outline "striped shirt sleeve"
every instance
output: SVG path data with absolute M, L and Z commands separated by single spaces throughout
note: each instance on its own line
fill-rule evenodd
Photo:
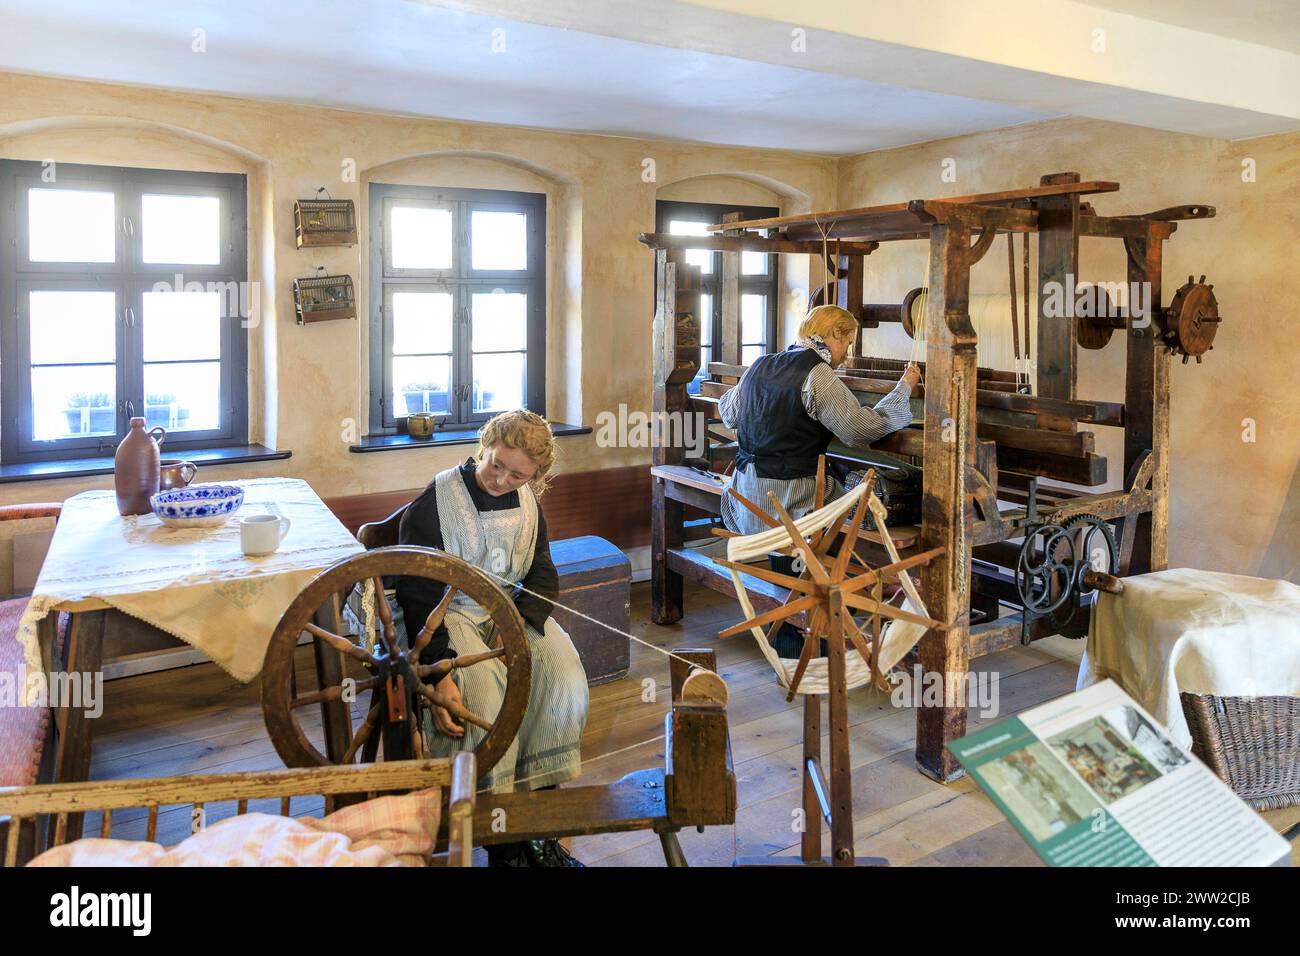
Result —
M 736 414 L 738 401 L 739 383 L 729 389 L 720 399 L 718 405 L 718 411 L 724 427 L 733 428 L 737 426 Z
M 866 446 L 911 424 L 910 387 L 903 379 L 872 408 L 862 406 L 854 394 L 834 373 L 827 363 L 818 363 L 809 374 L 802 389 L 803 402 L 808 413 L 823 424 L 844 444 L 852 446 Z

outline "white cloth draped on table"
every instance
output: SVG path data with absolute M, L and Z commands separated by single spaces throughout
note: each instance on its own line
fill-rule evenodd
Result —
M 155 515 L 120 516 L 112 490 L 85 491 L 65 501 L 51 544 L 18 631 L 29 674 L 43 670 L 37 624 L 53 610 L 82 602 L 111 607 L 155 626 L 197 648 L 239 681 L 251 681 L 260 671 L 270 637 L 288 605 L 320 570 L 364 550 L 304 480 L 283 478 L 262 478 L 225 482 L 245 489 L 242 508 L 216 529 L 177 529 L 165 527 Z M 240 546 L 239 518 L 259 513 L 288 517 L 291 527 L 276 553 L 260 557 L 245 556 Z
M 1300 696 L 1300 586 L 1288 582 L 1186 568 L 1126 577 L 1122 595 L 1100 594 L 1092 614 L 1087 649 L 1079 670 L 1078 690 L 1110 677 L 1168 729 L 1173 741 L 1188 748 L 1192 741 L 1178 695 L 1182 692 L 1230 697 Z

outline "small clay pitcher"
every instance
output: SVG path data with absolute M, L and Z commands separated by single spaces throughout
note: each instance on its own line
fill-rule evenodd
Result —
M 149 514 L 152 510 L 150 498 L 159 491 L 160 471 L 160 458 L 159 445 L 165 437 L 165 428 L 157 426 L 146 433 L 144 417 L 134 417 L 130 419 L 131 429 L 116 450 L 114 474 L 116 497 L 120 515 Z
M 197 473 L 198 469 L 194 463 L 186 460 L 162 460 L 160 464 L 160 470 L 159 491 L 165 491 L 188 486 Z

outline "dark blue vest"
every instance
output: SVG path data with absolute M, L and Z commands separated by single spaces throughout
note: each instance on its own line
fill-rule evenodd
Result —
M 762 356 L 753 363 L 737 387 L 737 471 L 753 462 L 758 477 L 787 480 L 816 475 L 818 456 L 823 455 L 834 434 L 806 412 L 802 397 L 802 386 L 816 364 L 825 361 L 815 349 L 793 345 L 786 351 Z

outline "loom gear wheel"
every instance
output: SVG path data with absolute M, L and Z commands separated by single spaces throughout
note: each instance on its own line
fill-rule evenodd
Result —
M 1077 568 L 1074 538 L 1061 525 L 1045 524 L 1034 528 L 1026 535 L 1018 558 L 1016 570 L 1016 585 L 1019 598 L 1027 612 L 1037 617 L 1053 613 L 1065 603 L 1070 595 Z
M 1196 281 L 1189 275 L 1188 282 L 1179 288 L 1165 313 L 1165 326 L 1164 341 L 1174 353 L 1183 355 L 1183 365 L 1193 356 L 1201 364 L 1203 354 L 1213 348 L 1212 344 L 1221 320 L 1212 285 L 1206 285 L 1204 274 Z
M 1016 570 L 1016 584 L 1023 606 L 1035 617 L 1049 616 L 1061 634 L 1073 638 L 1084 637 L 1084 632 L 1069 626 L 1080 609 L 1090 608 L 1095 598 L 1094 589 L 1085 582 L 1084 571 L 1095 570 L 1114 575 L 1118 572 L 1118 546 L 1109 522 L 1095 515 L 1076 515 L 1059 524 L 1040 524 L 1028 534 L 1022 547 Z
M 1084 514 L 1069 518 L 1060 526 L 1072 541 L 1076 567 L 1074 571 L 1068 601 L 1055 612 L 1053 619 L 1065 636 L 1076 639 L 1086 636 L 1083 631 L 1069 628 L 1069 623 L 1081 609 L 1090 609 L 1096 598 L 1096 592 L 1085 580 L 1084 573 L 1089 570 L 1101 571 L 1111 575 L 1118 575 L 1118 545 L 1109 522 L 1094 515 Z

